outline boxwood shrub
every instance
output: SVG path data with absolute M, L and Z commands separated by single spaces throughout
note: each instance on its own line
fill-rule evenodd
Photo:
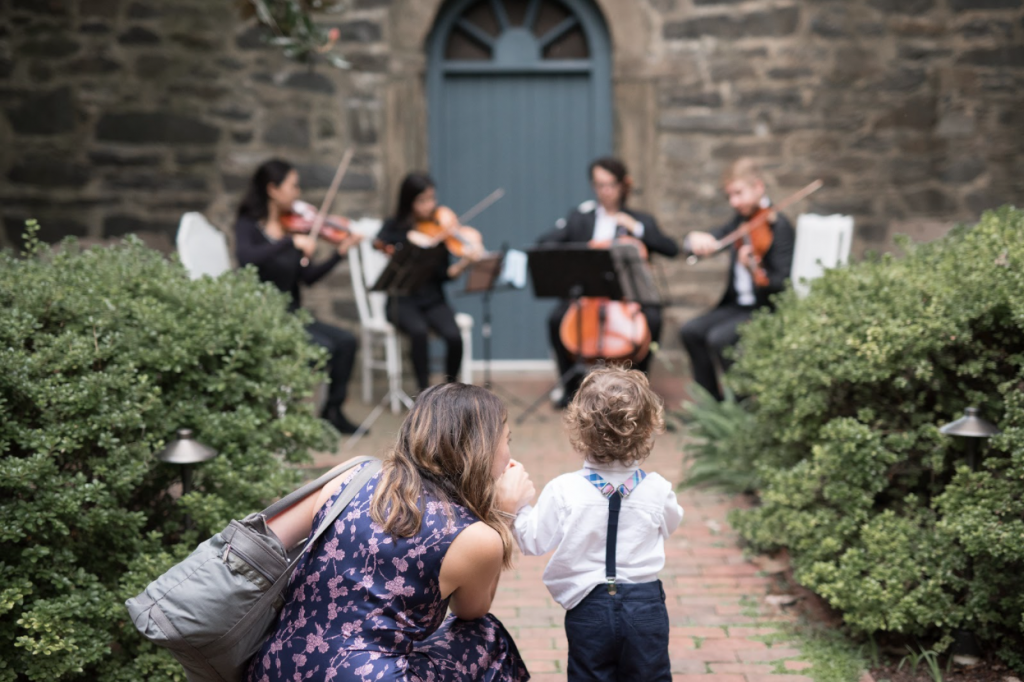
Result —
M 181 670 L 169 656 L 143 642 L 128 619 L 122 602 L 232 518 L 249 513 L 295 484 L 296 474 L 282 463 L 302 461 L 309 447 L 327 445 L 329 436 L 307 400 L 319 378 L 314 366 L 323 356 L 308 343 L 300 320 L 286 311 L 284 296 L 246 271 L 191 282 L 182 267 L 131 238 L 117 247 L 82 250 L 70 242 L 53 251 L 30 239 L 26 255 L 0 253 L 0 680 L 184 680 Z M 176 500 L 180 470 L 154 458 L 181 426 L 193 429 L 196 438 L 219 451 L 219 457 L 197 467 L 192 493 Z M 193 519 L 194 529 L 183 531 L 185 513 Z
M 848 625 L 866 634 L 882 631 L 933 639 L 942 648 L 957 627 L 972 631 L 997 649 L 1006 662 L 1024 669 L 1024 212 L 1008 207 L 983 215 L 977 226 L 958 228 L 942 240 L 919 246 L 902 242 L 903 257 L 887 255 L 826 273 L 802 301 L 790 291 L 780 296 L 775 314 L 758 314 L 743 332 L 739 359 L 728 379 L 740 394 L 750 395 L 758 438 L 737 442 L 738 456 L 757 460 L 761 505 L 733 516 L 742 535 L 759 550 L 788 547 L 797 579 L 842 612 Z M 984 456 L 976 472 L 966 465 L 964 440 L 941 435 L 937 427 L 961 417 L 966 406 L 975 406 L 1003 432 L 983 446 Z

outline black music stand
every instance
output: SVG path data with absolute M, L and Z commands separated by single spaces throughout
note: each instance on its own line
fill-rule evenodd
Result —
M 447 263 L 448 253 L 443 245 L 427 249 L 422 248 L 407 242 L 403 242 L 395 245 L 395 250 L 388 263 L 370 290 L 376 292 L 383 291 L 389 295 L 389 305 L 395 305 L 398 297 L 409 295 L 429 280 L 434 273 Z M 389 389 L 381 400 L 346 443 L 345 449 L 350 449 L 361 438 L 380 415 L 395 394 L 408 409 L 412 407 L 413 399 L 398 386 L 391 386 L 389 380 Z
M 560 298 L 575 301 L 584 296 L 603 297 L 615 300 L 623 299 L 624 286 L 621 280 L 629 279 L 631 275 L 618 269 L 610 249 L 593 249 L 585 244 L 560 244 L 556 246 L 539 246 L 527 251 L 529 258 L 528 262 L 535 295 L 539 298 Z M 519 425 L 545 401 L 552 390 L 559 385 L 565 386 L 572 377 L 584 377 L 590 369 L 578 356 L 572 367 L 515 419 Z M 578 316 L 578 324 L 582 326 L 582 316 Z
M 491 381 L 491 345 L 492 331 L 490 297 L 493 292 L 513 290 L 517 288 L 509 285 L 497 286 L 504 265 L 507 248 L 503 247 L 501 252 L 488 254 L 468 267 L 464 289 L 460 294 L 482 293 L 482 320 L 481 329 L 483 352 L 484 378 L 484 388 L 497 392 L 497 387 L 493 387 Z M 519 406 L 526 406 L 516 397 L 502 390 L 507 400 Z

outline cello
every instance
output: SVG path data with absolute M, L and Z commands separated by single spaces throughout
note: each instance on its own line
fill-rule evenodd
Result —
M 560 340 L 570 354 L 585 361 L 638 362 L 644 359 L 650 351 L 651 333 L 640 303 L 633 301 L 617 301 L 602 297 L 589 297 L 583 296 L 570 304 L 559 325 Z M 621 236 L 609 241 L 592 240 L 587 244 L 591 249 L 635 249 L 642 260 L 647 262 L 648 252 L 642 240 L 629 236 Z

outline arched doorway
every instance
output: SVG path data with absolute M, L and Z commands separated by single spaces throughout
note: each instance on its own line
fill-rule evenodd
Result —
M 428 121 L 430 169 L 439 184 L 439 199 L 459 213 L 501 186 L 506 196 L 470 223 L 482 231 L 487 247 L 496 250 L 504 244 L 520 250 L 530 246 L 572 207 L 591 196 L 585 170 L 590 160 L 612 149 L 612 127 L 609 38 L 599 10 L 588 0 L 453 0 L 442 7 L 428 41 Z M 494 295 L 492 358 L 501 361 L 543 360 L 549 357 L 545 319 L 554 301 L 534 299 L 530 290 Z M 477 296 L 453 297 L 456 307 L 481 319 L 481 303 Z M 474 350 L 480 356 L 480 323 L 476 324 Z

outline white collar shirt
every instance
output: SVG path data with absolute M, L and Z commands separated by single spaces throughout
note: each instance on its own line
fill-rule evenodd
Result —
M 614 214 L 607 212 L 602 205 L 598 204 L 595 209 L 595 224 L 592 239 L 596 241 L 610 241 L 619 236 L 618 231 L 618 223 Z M 637 221 L 638 225 L 637 232 L 631 235 L 639 239 L 643 237 L 644 231 L 644 226 L 641 221 Z
M 579 470 L 556 478 L 545 486 L 534 506 L 524 507 L 517 515 L 513 531 L 521 551 L 527 555 L 541 555 L 554 550 L 543 575 L 543 581 L 554 599 L 567 610 L 575 607 L 596 586 L 605 584 L 605 558 L 609 500 Z M 671 483 L 657 473 L 648 472 L 646 476 L 623 501 L 618 524 L 616 559 L 616 582 L 631 584 L 653 582 L 665 563 L 664 541 L 678 526 L 684 516 Z M 587 461 L 585 467 L 617 486 L 632 476 L 639 466 L 627 466 L 619 463 L 597 464 Z

